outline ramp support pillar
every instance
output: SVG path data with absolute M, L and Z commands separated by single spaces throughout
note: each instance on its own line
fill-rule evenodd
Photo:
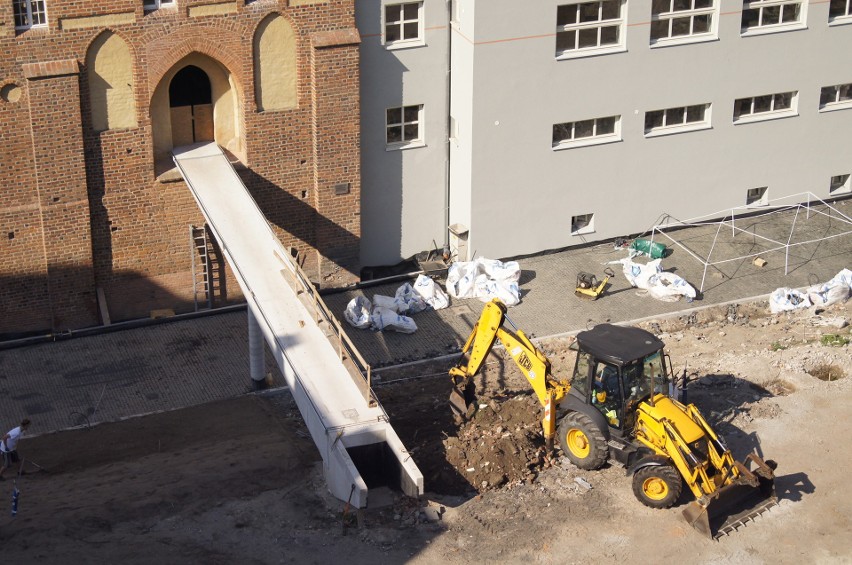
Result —
M 254 390 L 260 390 L 266 387 L 266 378 L 264 373 L 265 365 L 265 361 L 264 338 L 259 324 L 251 307 L 247 308 L 250 369 L 250 374 L 252 382 L 252 386 Z

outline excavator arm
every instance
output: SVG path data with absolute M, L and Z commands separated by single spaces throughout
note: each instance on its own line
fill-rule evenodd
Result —
M 555 407 L 569 390 L 570 384 L 557 381 L 552 377 L 550 361 L 529 339 L 521 330 L 517 329 L 507 316 L 505 304 L 497 298 L 484 305 L 483 311 L 476 325 L 471 332 L 462 350 L 462 358 L 459 363 L 449 371 L 453 386 L 450 398 L 450 405 L 458 419 L 463 420 L 471 415 L 475 401 L 472 378 L 477 374 L 498 339 L 530 383 L 539 401 L 545 409 L 543 424 L 545 437 L 551 444 L 555 431 Z M 504 328 L 506 321 L 510 324 L 515 331 Z

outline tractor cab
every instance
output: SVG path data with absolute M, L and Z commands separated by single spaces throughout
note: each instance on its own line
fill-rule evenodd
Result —
M 636 420 L 636 408 L 641 401 L 652 401 L 655 394 L 669 392 L 670 375 L 663 349 L 664 343 L 652 334 L 638 328 L 617 326 L 610 324 L 599 324 L 592 329 L 578 333 L 576 344 L 578 353 L 572 378 L 570 394 L 585 404 L 593 406 L 603 417 L 609 427 L 624 431 L 632 431 Z

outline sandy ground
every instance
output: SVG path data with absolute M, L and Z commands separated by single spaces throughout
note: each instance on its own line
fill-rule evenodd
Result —
M 848 304 L 814 316 L 812 312 L 769 316 L 761 304 L 645 324 L 665 339 L 677 372 L 685 367 L 692 378 L 690 397 L 728 441 L 738 459 L 753 450 L 777 461 L 779 504 L 746 527 L 715 542 L 701 537 L 682 521 L 680 512 L 690 498 L 683 495 L 675 508 L 654 511 L 636 501 L 624 470 L 612 465 L 598 471 L 580 471 L 557 453 L 550 457 L 538 456 L 538 429 L 526 420 L 486 420 L 488 409 L 483 409 L 479 429 L 455 427 L 445 402 L 450 382 L 441 363 L 384 373 L 385 380 L 402 379 L 376 389 L 396 428 L 425 473 L 428 493 L 421 501 L 386 492 L 387 505 L 356 512 L 326 494 L 318 453 L 306 433 L 294 404 L 286 391 L 248 396 L 188 409 L 21 440 L 19 452 L 45 469 L 28 466 L 26 475 L 0 483 L 0 502 L 8 505 L 0 520 L 4 558 L 22 563 L 419 563 L 589 563 L 603 560 L 700 563 L 852 563 L 849 485 L 852 390 L 852 347 L 822 345 L 823 334 L 851 334 L 831 324 L 850 317 Z M 498 406 L 524 406 L 534 423 L 539 416 L 524 379 L 511 363 L 495 354 L 478 380 L 480 398 L 493 398 Z M 471 473 L 502 439 L 520 434 L 529 446 L 514 458 L 517 467 L 493 476 Z M 569 370 L 568 340 L 551 340 L 540 345 L 554 363 L 554 372 Z M 17 517 L 8 513 L 14 483 L 20 491 Z M 831 381 L 814 377 L 824 367 L 833 367 Z

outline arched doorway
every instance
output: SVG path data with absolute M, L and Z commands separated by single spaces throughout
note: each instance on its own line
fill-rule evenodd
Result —
M 211 83 L 207 74 L 197 66 L 187 65 L 175 74 L 169 85 L 169 105 L 171 118 L 172 142 L 173 147 L 191 144 L 197 142 L 214 140 L 214 118 Z
M 155 169 L 157 175 L 164 173 L 173 167 L 171 152 L 173 148 L 202 141 L 214 141 L 236 158 L 244 160 L 245 156 L 241 133 L 240 98 L 239 87 L 233 76 L 224 65 L 206 55 L 194 52 L 176 62 L 161 78 L 153 92 L 149 109 L 151 118 Z

